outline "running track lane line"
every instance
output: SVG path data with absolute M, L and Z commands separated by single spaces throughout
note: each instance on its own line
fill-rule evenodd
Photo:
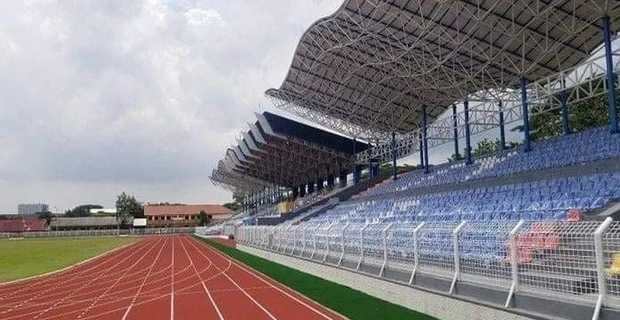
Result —
M 141 293 L 145 284 L 147 279 L 148 279 L 152 272 L 154 267 L 159 259 L 161 253 L 165 247 L 168 242 L 168 238 L 166 238 L 153 262 L 150 266 L 146 275 L 143 279 L 141 284 L 129 305 L 122 318 L 122 320 L 126 320 L 127 317 L 129 313 L 136 301 L 138 297 Z
M 272 319 L 275 320 L 279 320 L 274 316 L 262 305 L 257 301 L 244 289 L 236 282 L 225 272 L 214 264 L 214 267 L 219 270 L 220 270 L 221 274 L 229 280 L 236 287 L 248 298 Z M 203 257 L 212 263 L 210 258 L 205 255 L 202 251 L 198 250 L 197 250 Z M 194 248 L 196 248 L 195 245 Z
M 60 284 L 64 284 L 71 281 L 76 278 L 70 276 L 63 279 L 61 278 L 57 285 L 50 288 L 44 290 L 40 290 L 32 292 L 28 292 L 25 296 L 29 296 L 28 298 L 17 305 L 7 310 L 0 312 L 0 314 L 5 314 L 12 311 L 20 308 L 23 306 L 27 307 L 29 302 L 41 296 L 45 293 L 51 292 L 53 294 L 59 294 L 58 291 L 54 292 L 55 289 L 58 289 Z M 131 253 L 126 256 L 120 255 L 121 261 L 116 263 L 112 266 L 105 270 L 108 270 L 113 267 L 115 267 L 133 255 L 148 246 L 148 243 L 140 243 L 137 250 Z M 115 261 L 106 260 L 106 263 Z M 12 316 L 8 318 L 13 318 L 16 316 Z M 92 274 L 90 279 L 92 282 Z M 28 313 L 36 313 L 36 311 Z
M 108 268 L 104 271 L 100 273 L 93 279 L 91 279 L 83 285 L 76 289 L 71 291 L 63 298 L 57 301 L 51 306 L 46 309 L 35 316 L 33 319 L 39 319 L 42 315 L 51 311 L 69 298 L 74 296 L 77 293 L 91 285 L 93 283 L 105 274 L 106 274 L 115 267 L 119 266 L 123 263 L 129 258 L 137 254 L 136 252 L 132 253 L 132 254 L 120 261 L 116 264 Z M 144 255 L 150 251 L 154 247 L 151 243 L 150 246 L 146 252 L 140 252 Z
M 77 318 L 79 319 L 83 318 L 85 314 L 89 312 L 99 301 L 101 299 L 109 293 L 115 287 L 131 273 L 130 271 L 138 265 L 145 258 L 149 255 L 151 251 L 161 244 L 161 239 L 158 239 L 152 247 L 142 256 L 138 259 L 123 272 L 121 276 L 116 279 L 113 284 L 109 285 L 104 292 L 99 295 L 92 300 L 90 305 L 86 308 L 80 313 Z
M 201 274 L 198 271 L 195 265 L 184 244 L 183 243 L 183 239 L 181 239 L 181 244 L 186 254 L 190 261 L 190 263 L 198 277 L 204 290 L 217 313 L 218 316 L 220 320 L 224 320 L 224 318 L 219 308 L 212 297 L 207 287 L 206 286 Z M 209 265 L 212 265 L 212 263 L 209 259 Z
M 171 292 L 170 297 L 171 295 L 170 302 L 170 320 L 174 320 L 174 260 L 175 262 L 174 256 L 175 258 L 174 244 L 175 236 L 173 236 L 172 239 L 172 261 L 171 266 L 172 264 L 171 271 Z
M 0 301 L 10 298 L 20 297 L 19 294 L 26 292 L 26 295 L 31 294 L 28 290 L 36 286 L 39 292 L 48 285 L 53 284 L 54 280 L 59 280 L 70 272 L 78 272 L 74 274 L 74 278 L 82 277 L 100 266 L 123 254 L 126 248 L 129 248 L 135 246 L 140 247 L 145 244 L 140 241 L 135 243 L 120 247 L 95 257 L 91 258 L 83 263 L 79 263 L 57 273 L 51 273 L 13 282 L 0 284 L 0 290 L 8 290 L 0 297 Z M 7 294 L 7 292 L 12 288 L 19 288 L 18 290 L 14 290 Z
M 274 285 L 268 281 L 259 276 L 254 272 L 250 270 L 231 259 L 218 252 L 217 250 L 213 249 L 202 244 L 199 244 L 204 248 L 211 252 L 212 252 L 226 260 L 235 265 L 245 272 L 258 279 L 262 282 L 275 289 L 291 299 L 295 301 L 305 307 L 324 318 L 330 320 L 334 319 L 325 314 L 308 304 L 298 298 L 294 296 L 282 289 Z

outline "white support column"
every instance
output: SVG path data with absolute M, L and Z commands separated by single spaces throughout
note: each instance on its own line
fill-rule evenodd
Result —
M 303 226 L 302 236 L 303 240 L 302 247 L 300 254 L 301 257 L 303 257 L 306 251 L 307 233 L 306 231 L 307 227 L 305 226 Z
M 598 320 L 600 313 L 600 311 L 603 306 L 604 305 L 607 293 L 607 278 L 605 268 L 605 261 L 604 250 L 602 242 L 603 235 L 607 230 L 612 222 L 612 218 L 608 216 L 603 222 L 594 232 L 594 240 L 596 264 L 597 275 L 597 279 L 599 295 L 595 306 L 593 315 L 592 320 Z
M 392 227 L 392 223 L 390 223 L 382 230 L 383 242 L 383 263 L 378 276 L 382 277 L 386 268 L 388 259 L 388 240 L 387 242 L 388 236 L 388 232 L 391 227 Z
M 414 248 L 413 247 L 414 253 L 414 264 L 411 275 L 409 281 L 409 285 L 412 285 L 414 280 L 415 276 L 419 263 L 419 247 L 418 236 L 419 232 L 423 227 L 425 224 L 425 222 L 421 222 L 418 226 L 416 226 L 413 232 Z
M 317 234 L 320 228 L 320 225 L 316 230 L 314 234 L 313 235 L 313 249 L 311 254 L 310 259 L 313 259 L 315 255 L 317 248 Z
M 288 249 L 291 237 L 290 236 L 290 230 L 292 226 L 293 225 L 289 225 L 284 228 L 284 235 L 285 235 L 283 243 L 281 250 L 285 255 Z
M 329 244 L 331 236 L 331 231 L 336 222 L 333 222 L 328 228 L 326 232 L 325 240 L 326 244 L 326 251 L 323 258 L 323 262 L 326 262 L 330 252 L 330 246 Z
M 454 261 L 454 276 L 450 287 L 449 294 L 453 294 L 457 281 L 460 280 L 460 257 L 458 245 L 459 234 L 462 228 L 466 225 L 467 221 L 462 221 L 453 231 L 453 239 Z
M 293 234 L 292 240 L 293 242 L 292 249 L 290 254 L 292 255 L 290 256 L 294 256 L 294 254 L 297 244 L 297 228 L 298 230 L 299 226 L 294 226 Z
M 347 223 L 344 227 L 341 234 L 341 254 L 337 265 L 340 267 L 344 258 L 345 252 L 345 235 L 346 231 L 349 226 L 349 225 L 348 221 Z
M 515 293 L 518 289 L 518 285 L 519 281 L 518 276 L 518 246 L 517 237 L 520 230 L 526 221 L 520 220 L 510 232 L 509 237 L 510 257 L 511 269 L 512 283 L 505 303 L 505 307 L 508 308 L 512 299 Z
M 356 270 L 359 270 L 364 259 L 364 231 L 368 228 L 370 224 L 366 224 L 360 231 L 360 255 L 359 260 L 357 265 Z

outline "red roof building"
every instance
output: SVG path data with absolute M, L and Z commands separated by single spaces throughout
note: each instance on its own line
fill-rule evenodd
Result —
M 230 210 L 220 205 L 208 204 L 144 204 L 144 210 L 145 216 L 147 219 L 147 225 L 152 226 L 193 226 L 198 225 L 200 220 L 199 217 L 201 211 L 204 211 L 210 219 L 216 220 L 227 219 L 231 217 L 233 212 Z

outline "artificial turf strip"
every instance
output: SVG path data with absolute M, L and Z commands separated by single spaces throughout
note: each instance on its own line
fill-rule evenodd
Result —
M 106 252 L 110 250 L 136 241 L 136 238 L 126 237 L 96 237 L 91 238 L 64 238 L 0 240 L 0 283 L 15 280 L 46 273 L 64 268 Z
M 245 264 L 279 282 L 286 286 L 291 288 L 317 302 L 353 320 L 401 319 L 422 320 L 437 319 L 432 317 L 395 304 L 390 303 L 353 289 L 285 266 L 247 253 L 236 249 L 225 246 L 215 241 L 202 238 L 198 238 L 225 254 Z

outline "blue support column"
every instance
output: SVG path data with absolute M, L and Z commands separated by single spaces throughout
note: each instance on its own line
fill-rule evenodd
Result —
M 522 108 L 523 122 L 524 144 L 524 152 L 529 152 L 531 149 L 529 118 L 528 98 L 527 95 L 527 80 L 524 76 L 521 79 L 521 96 Z
M 466 150 L 465 148 L 466 156 L 466 164 L 469 165 L 473 163 L 472 159 L 471 140 L 470 132 L 469 117 L 469 106 L 468 99 L 466 96 L 463 103 L 464 104 L 464 108 L 465 130 L 465 134 Z
M 610 128 L 610 132 L 613 134 L 618 133 L 617 109 L 616 108 L 617 104 L 616 97 L 615 77 L 612 52 L 611 41 L 610 18 L 606 15 L 602 20 L 603 24 L 606 70 L 606 75 L 608 94 L 608 116 Z
M 357 184 L 359 182 L 360 178 L 358 174 L 357 173 L 356 154 L 356 142 L 357 144 L 356 138 L 353 138 L 352 158 L 353 166 L 352 170 L 353 174 L 353 184 Z
M 423 143 L 423 139 L 422 132 L 419 132 L 419 144 L 420 162 L 420 166 L 424 167 L 425 165 L 424 155 L 423 148 L 424 150 Z
M 458 123 L 457 112 L 457 108 L 456 104 L 452 105 L 453 125 L 453 129 L 454 149 L 454 153 L 457 158 L 459 157 L 459 151 L 458 130 Z
M 369 142 L 367 151 L 369 156 L 368 159 L 369 177 L 372 178 L 374 177 L 373 174 L 371 167 L 372 169 L 372 162 L 371 153 L 370 151 L 372 147 L 372 143 L 371 145 Z
M 568 96 L 567 92 L 564 89 L 560 94 L 561 116 L 563 131 L 564 135 L 569 135 L 571 132 L 569 123 L 568 110 L 567 104 Z
M 397 166 L 396 168 L 397 162 L 396 142 L 396 138 L 394 130 L 392 133 L 391 152 L 392 150 L 392 170 L 393 180 L 397 180 Z M 369 166 L 369 171 L 372 171 L 372 166 L 373 165 Z
M 499 119 L 500 139 L 500 150 L 504 150 L 506 148 L 505 133 L 505 124 L 503 107 L 503 103 L 501 100 L 498 102 L 499 114 Z
M 426 174 L 430 172 L 429 166 L 428 145 L 427 121 L 427 113 L 426 106 L 423 106 L 423 140 L 424 154 L 425 164 L 424 168 Z

